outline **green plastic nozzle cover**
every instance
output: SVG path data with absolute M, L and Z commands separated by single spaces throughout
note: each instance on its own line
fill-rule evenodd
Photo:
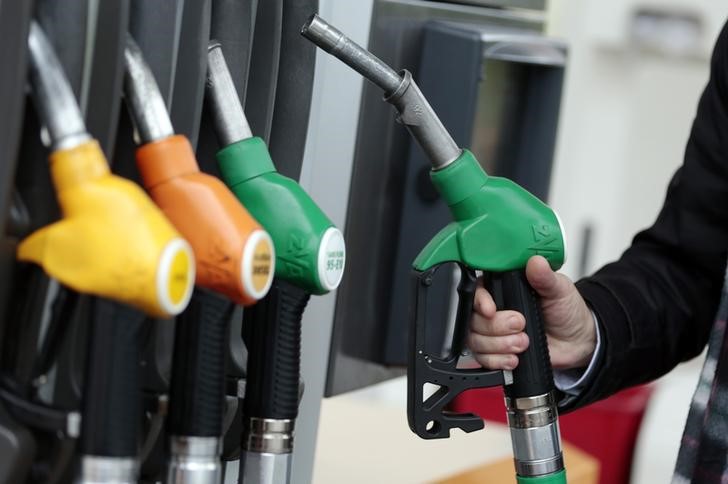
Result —
M 517 484 L 566 484 L 567 481 L 566 476 L 566 470 L 562 470 L 555 473 L 543 475 L 541 476 L 527 477 L 516 475 Z
M 543 255 L 555 271 L 565 262 L 565 241 L 560 221 L 553 210 L 523 188 L 508 179 L 488 176 L 470 151 L 464 150 L 459 158 L 443 169 L 431 171 L 431 179 L 449 207 L 454 220 L 439 232 L 435 236 L 418 255 L 413 264 L 416 270 L 423 271 L 446 262 L 460 262 L 473 269 L 491 272 L 504 272 L 524 268 L 529 258 L 535 255 Z
M 252 137 L 229 145 L 218 152 L 216 156 L 223 179 L 239 200 L 273 238 L 276 254 L 276 264 L 275 275 L 313 294 L 324 294 L 338 287 L 345 266 L 345 244 L 341 233 L 301 187 L 298 183 L 280 174 L 276 170 L 264 141 L 258 137 Z

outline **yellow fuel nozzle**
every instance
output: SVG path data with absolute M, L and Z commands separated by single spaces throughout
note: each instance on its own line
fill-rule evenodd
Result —
M 179 314 L 189 302 L 195 279 L 195 263 L 191 248 L 138 185 L 112 174 L 99 146 L 86 132 L 80 112 L 55 54 L 40 27 L 33 21 L 30 31 L 30 80 L 37 111 L 51 138 L 50 170 L 62 214 L 61 220 L 38 230 L 21 242 L 17 254 L 18 259 L 37 263 L 51 276 L 75 290 L 104 297 L 135 306 L 154 316 L 165 317 Z

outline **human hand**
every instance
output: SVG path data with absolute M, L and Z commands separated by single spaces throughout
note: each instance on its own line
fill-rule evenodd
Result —
M 539 296 L 552 365 L 556 369 L 582 368 L 588 365 L 596 346 L 596 331 L 594 321 L 590 310 L 571 280 L 566 276 L 553 272 L 545 258 L 536 255 L 527 261 L 526 276 L 530 284 Z M 524 331 L 525 319 L 521 313 L 509 310 L 498 310 L 491 295 L 481 284 L 476 291 L 467 344 L 477 362 L 487 369 L 513 370 L 518 364 L 518 355 L 527 349 L 529 343 L 528 336 Z

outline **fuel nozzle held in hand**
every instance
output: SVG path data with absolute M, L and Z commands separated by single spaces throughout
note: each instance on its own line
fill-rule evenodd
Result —
M 555 271 L 562 266 L 565 256 L 565 241 L 560 221 L 553 210 L 511 180 L 487 175 L 471 152 L 457 146 L 407 71 L 397 72 L 314 14 L 303 27 L 302 35 L 350 66 L 384 91 L 384 100 L 396 107 L 398 117 L 422 148 L 432 163 L 431 180 L 449 207 L 454 220 L 435 235 L 413 262 L 415 297 L 411 322 L 408 373 L 408 419 L 411 430 L 424 439 L 447 438 L 454 427 L 469 432 L 483 428 L 483 421 L 474 414 L 453 414 L 447 406 L 460 393 L 469 389 L 503 385 L 505 394 L 518 482 L 565 482 L 551 367 L 538 298 L 524 276 L 528 259 L 535 254 L 544 256 Z M 479 369 L 458 369 L 457 364 L 467 332 L 477 281 L 476 271 L 484 271 L 498 308 L 516 310 L 525 314 L 530 342 L 528 350 L 519 356 L 519 366 L 512 373 Z M 436 271 L 446 263 L 457 263 L 462 271 L 454 335 L 447 356 L 427 353 L 425 341 L 427 295 Z M 424 387 L 427 383 L 439 386 L 434 394 L 424 399 Z
M 134 306 L 154 316 L 166 317 L 180 313 L 187 305 L 194 285 L 195 263 L 191 248 L 141 189 L 134 183 L 112 174 L 97 142 L 87 133 L 81 113 L 55 53 L 40 26 L 32 21 L 29 36 L 30 67 L 29 74 L 33 99 L 41 121 L 51 140 L 50 170 L 62 214 L 62 219 L 36 231 L 20 243 L 17 253 L 18 259 L 38 264 L 51 276 L 75 290 L 104 297 Z
M 345 244 L 341 233 L 297 182 L 278 173 L 263 140 L 252 135 L 219 44 L 211 41 L 208 51 L 208 74 L 206 94 L 218 139 L 223 147 L 216 155 L 219 167 L 226 184 L 270 233 L 276 248 L 276 277 L 269 295 L 244 314 L 243 335 L 248 351 L 246 391 L 244 400 L 241 466 L 239 483 L 270 484 L 289 481 L 295 421 L 298 412 L 300 369 L 301 321 L 310 294 L 322 295 L 337 288 L 342 278 L 345 261 Z
M 275 268 L 275 251 L 271 238 L 221 181 L 214 177 L 201 172 L 189 141 L 184 135 L 175 135 L 162 97 L 152 74 L 135 42 L 128 34 L 124 56 L 126 65 L 124 86 L 125 98 L 141 143 L 136 153 L 137 163 L 144 184 L 153 199 L 175 226 L 191 244 L 197 261 L 196 281 L 198 285 L 223 294 L 239 304 L 250 305 L 263 297 L 271 286 Z

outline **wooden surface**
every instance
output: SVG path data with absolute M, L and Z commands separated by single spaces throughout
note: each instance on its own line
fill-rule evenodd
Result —
M 418 484 L 448 477 L 491 461 L 511 457 L 511 445 L 509 432 L 504 425 L 486 423 L 486 430 L 466 434 L 454 430 L 450 439 L 424 440 L 409 431 L 404 403 L 395 405 L 359 400 L 345 394 L 338 397 L 323 400 L 312 482 L 316 484 Z
M 435 481 L 436 484 L 454 484 L 515 483 L 513 458 L 508 457 L 489 464 L 482 465 L 475 468 L 447 478 Z M 597 459 L 565 443 L 564 448 L 565 465 L 567 470 L 568 484 L 597 484 L 599 480 L 599 463 Z
M 505 425 L 487 422 L 485 430 L 466 434 L 454 430 L 450 439 L 422 440 L 408 429 L 404 402 L 379 403 L 347 394 L 323 400 L 313 478 L 314 484 L 372 484 L 404 484 L 413 483 L 468 484 L 472 483 L 507 484 L 515 481 L 509 430 Z M 565 457 L 570 484 L 597 484 L 598 461 L 567 445 Z

